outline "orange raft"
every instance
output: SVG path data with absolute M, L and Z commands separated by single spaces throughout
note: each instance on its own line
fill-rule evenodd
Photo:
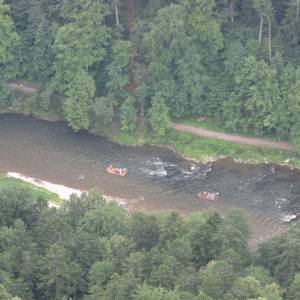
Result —
M 217 193 L 199 192 L 197 195 L 197 196 L 200 200 L 217 201 L 219 200 L 219 195 L 218 191 Z
M 125 168 L 118 168 L 111 165 L 112 166 L 110 166 L 106 168 L 106 172 L 108 172 L 108 173 L 120 176 L 125 176 L 127 173 L 127 169 Z

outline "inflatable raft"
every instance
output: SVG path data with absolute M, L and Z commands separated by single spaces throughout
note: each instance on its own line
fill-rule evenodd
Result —
M 110 166 L 106 168 L 106 172 L 112 174 L 120 176 L 125 176 L 127 173 L 127 169 L 125 168 L 118 168 L 111 165 L 112 166 Z
M 217 193 L 211 193 L 207 192 L 203 191 L 205 192 L 199 192 L 197 195 L 197 197 L 201 200 L 214 201 L 218 201 L 219 199 L 219 195 L 218 191 Z

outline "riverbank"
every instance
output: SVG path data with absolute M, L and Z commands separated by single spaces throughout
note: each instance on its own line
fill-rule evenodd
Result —
M 0 175 L 0 190 L 6 188 L 11 188 L 15 187 L 28 189 L 32 192 L 35 197 L 41 197 L 49 201 L 49 206 L 56 207 L 60 206 L 62 204 L 62 200 L 69 200 L 72 195 L 80 196 L 84 193 L 90 192 L 87 191 L 71 188 L 63 185 L 51 183 L 46 181 L 34 178 L 29 177 L 15 172 L 8 172 L 6 176 Z M 112 201 L 117 203 L 128 211 L 131 211 L 138 200 L 132 199 L 125 199 L 102 194 L 104 200 L 108 202 Z M 100 191 L 97 192 L 101 193 Z
M 180 123 L 171 123 L 170 127 L 178 131 L 193 133 L 194 134 L 201 137 L 209 137 L 227 141 L 232 142 L 238 144 L 244 144 L 257 146 L 261 147 L 265 147 L 291 151 L 299 151 L 299 149 L 295 148 L 293 145 L 286 142 L 272 140 L 270 139 L 257 138 L 251 137 L 247 137 L 239 135 L 229 134 L 222 132 L 215 131 L 204 129 L 204 128 L 187 125 Z
M 29 190 L 35 198 L 41 197 L 48 201 L 48 206 L 58 208 L 62 205 L 64 201 L 68 201 L 73 194 L 80 196 L 88 191 L 71 188 L 63 185 L 51 183 L 46 181 L 26 176 L 25 175 L 13 172 L 8 172 L 5 176 L 0 174 L 0 189 L 23 188 Z M 247 221 L 252 231 L 252 237 L 249 243 L 250 247 L 256 247 L 258 243 L 270 238 L 283 232 L 289 227 L 285 226 L 282 226 L 275 231 L 270 232 L 258 226 L 257 222 L 253 216 L 247 214 Z M 102 194 L 104 200 L 108 202 L 115 202 L 129 212 L 131 212 L 137 209 L 136 205 L 139 200 L 130 199 L 126 199 L 104 195 Z M 285 222 L 290 222 L 293 218 Z M 101 193 L 99 190 L 95 192 Z
M 138 146 L 148 144 L 165 147 L 169 148 L 186 159 L 193 160 L 199 162 L 210 162 L 225 158 L 230 158 L 237 162 L 254 164 L 267 163 L 272 163 L 285 166 L 292 168 L 300 168 L 300 153 L 296 151 L 283 150 L 265 147 L 242 144 L 238 144 L 231 142 L 209 137 L 201 137 L 191 133 L 178 131 L 174 129 L 169 129 L 164 136 L 159 137 L 146 133 L 141 132 L 127 133 L 118 132 L 114 134 L 107 132 L 103 135 L 108 139 L 122 145 L 133 146 Z
M 147 144 L 164 147 L 170 149 L 179 155 L 188 160 L 199 162 L 210 162 L 225 158 L 230 158 L 237 162 L 253 164 L 268 163 L 272 163 L 285 166 L 292 168 L 300 168 L 300 152 L 271 148 L 264 146 L 256 146 L 244 144 L 239 144 L 210 137 L 202 137 L 192 133 L 179 131 L 175 129 L 170 128 L 164 136 L 158 136 L 145 131 L 137 130 L 131 133 L 122 132 L 116 125 L 112 128 L 91 129 L 90 133 L 101 136 L 121 145 L 132 146 L 141 146 Z M 32 115 L 36 118 L 46 121 L 58 121 L 62 118 L 57 115 L 37 113 L 31 110 L 26 110 L 19 114 L 28 116 Z M 19 113 L 16 111 L 2 110 L 0 113 Z
M 149 146 L 132 148 L 119 146 L 105 139 L 91 135 L 86 132 L 75 133 L 63 123 L 44 122 L 37 119 L 8 114 L 0 117 L 0 145 L 1 151 L 0 170 L 3 174 L 12 171 L 49 182 L 84 191 L 96 189 L 107 195 L 124 199 L 135 199 L 134 209 L 144 209 L 148 211 L 177 211 L 183 214 L 202 211 L 208 208 L 214 208 L 223 214 L 233 208 L 240 208 L 245 210 L 253 220 L 253 224 L 258 228 L 265 228 L 263 234 L 260 229 L 256 234 L 256 239 L 262 239 L 271 233 L 276 232 L 281 228 L 286 216 L 290 216 L 298 210 L 298 193 L 300 171 L 269 165 L 251 165 L 237 164 L 230 160 L 221 160 L 215 163 L 197 164 L 183 160 L 169 151 Z M 128 175 L 123 178 L 106 174 L 105 167 L 112 163 L 129 168 Z M 219 192 L 222 200 L 215 203 L 199 201 L 196 196 L 199 191 Z M 166 141 L 156 136 L 147 141 L 162 144 Z M 168 134 L 165 138 L 175 139 Z
M 111 128 L 103 128 L 91 129 L 89 133 L 102 136 L 121 145 L 136 146 L 147 144 L 166 147 L 172 150 L 186 159 L 201 162 L 206 162 L 215 161 L 221 158 L 230 158 L 237 162 L 256 164 L 263 163 L 273 163 L 286 166 L 300 168 L 300 151 L 291 151 L 292 145 L 285 143 L 276 141 L 273 136 L 239 135 L 238 137 L 244 140 L 262 140 L 267 138 L 266 144 L 272 144 L 281 143 L 289 146 L 282 149 L 269 148 L 268 146 L 255 146 L 247 144 L 238 144 L 233 142 L 212 137 L 200 136 L 194 133 L 182 132 L 176 129 L 172 128 L 167 131 L 165 136 L 159 137 L 147 132 L 137 130 L 132 133 L 121 132 L 115 123 Z M 16 103 L 13 101 L 10 107 L 0 112 L 9 113 L 20 113 L 27 116 L 33 115 L 36 118 L 47 121 L 61 121 L 63 117 L 61 112 L 55 108 L 45 110 L 35 107 L 32 97 L 35 97 L 38 88 L 26 82 L 12 82 L 7 84 L 14 90 L 17 91 Z M 193 131 L 200 127 L 212 132 L 217 135 L 233 136 L 237 137 L 237 132 L 230 132 L 219 123 L 204 119 L 185 119 L 177 121 L 181 124 L 193 127 Z
M 23 179 L 18 176 L 16 176 L 16 173 L 10 173 L 12 174 L 0 175 L 0 191 L 2 190 L 18 188 L 21 189 L 29 190 L 31 194 L 32 194 L 34 198 L 38 198 L 40 197 L 48 201 L 49 202 L 49 206 L 53 206 L 55 207 L 61 205 L 62 201 L 62 199 L 58 193 L 56 193 L 56 191 L 42 187 L 29 181 L 27 181 Z

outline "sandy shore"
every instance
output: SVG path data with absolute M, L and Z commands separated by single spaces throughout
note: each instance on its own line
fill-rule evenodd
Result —
M 61 199 L 68 200 L 72 194 L 79 196 L 83 193 L 89 192 L 87 191 L 72 188 L 62 185 L 54 184 L 46 181 L 26 176 L 22 174 L 14 172 L 7 172 L 6 176 L 22 180 L 38 187 L 43 188 L 49 191 L 57 194 Z M 121 206 L 125 208 L 126 210 L 131 211 L 133 207 L 140 199 L 126 199 L 114 197 L 107 195 L 103 195 L 103 198 L 108 202 L 112 201 L 116 202 Z M 58 207 L 58 204 L 50 201 L 49 204 L 50 207 Z

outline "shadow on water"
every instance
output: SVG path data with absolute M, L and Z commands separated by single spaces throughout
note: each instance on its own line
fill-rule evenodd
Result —
M 169 151 L 158 147 L 146 146 L 134 148 L 121 146 L 84 132 L 75 133 L 62 123 L 51 123 L 11 114 L 1 114 L 0 119 L 0 172 L 14 171 L 33 177 L 68 186 L 87 190 L 95 187 L 108 194 L 119 197 L 139 199 L 136 207 L 152 210 L 177 210 L 183 212 L 189 212 L 201 210 L 210 207 L 214 207 L 223 212 L 235 207 L 245 209 L 258 227 L 268 228 L 268 231 L 275 231 L 294 214 L 300 214 L 300 172 L 272 164 L 254 165 L 240 164 L 228 159 L 206 164 L 196 164 L 178 157 Z M 105 167 L 110 164 L 120 165 L 129 169 L 128 175 L 123 178 L 105 173 Z M 196 196 L 199 191 L 219 192 L 222 198 L 217 202 L 198 201 Z

